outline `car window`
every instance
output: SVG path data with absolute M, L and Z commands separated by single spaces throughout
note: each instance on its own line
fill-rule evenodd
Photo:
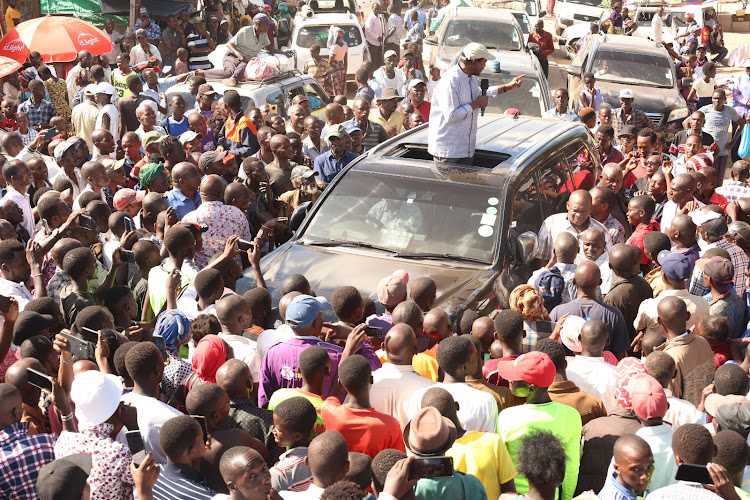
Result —
M 438 178 L 420 178 L 392 175 L 381 172 L 368 172 L 351 169 L 343 176 L 317 210 L 301 238 L 316 241 L 342 241 L 354 244 L 365 242 L 390 252 L 406 254 L 425 253 L 441 255 L 445 254 L 478 260 L 488 264 L 493 261 L 500 228 L 499 208 L 503 202 L 499 188 L 485 185 L 448 182 Z M 481 175 L 476 168 L 455 166 L 450 173 L 456 175 L 456 169 L 465 169 L 470 176 Z
M 516 19 L 521 27 L 523 34 L 529 34 L 531 30 L 531 27 L 528 21 L 528 17 L 525 12 L 519 11 L 515 11 L 517 12 L 513 12 L 513 15 Z
M 282 90 L 280 89 L 266 95 L 265 103 L 269 104 L 275 112 L 281 114 L 285 116 L 285 112 L 282 114 L 282 109 L 284 108 L 282 100 Z
M 488 22 L 461 20 L 453 20 L 447 30 L 444 40 L 445 45 L 451 47 L 463 47 L 469 43 L 475 42 L 484 44 L 488 49 L 509 50 L 522 50 L 523 38 L 514 25 L 488 21 Z
M 603 3 L 602 0 L 566 0 L 566 3 L 572 3 L 585 5 L 593 7 L 603 7 Z
M 520 111 L 521 116 L 533 116 L 540 117 L 546 109 L 546 105 L 544 97 L 544 91 L 539 81 L 527 75 L 521 82 L 521 87 L 513 92 L 503 93 L 490 100 L 486 111 L 503 115 L 509 109 L 514 109 Z M 485 72 L 480 76 L 489 80 L 491 86 L 501 85 L 509 82 L 511 78 L 510 75 L 499 75 L 495 73 Z
M 327 47 L 330 25 L 311 25 L 301 27 L 298 32 L 296 42 L 299 47 L 308 48 L 314 44 L 318 44 L 323 48 Z M 360 27 L 353 25 L 340 25 L 339 27 L 344 31 L 344 40 L 349 47 L 358 46 L 362 44 L 362 37 Z
M 328 104 L 328 97 L 323 89 L 316 83 L 310 82 L 304 83 L 304 90 L 309 100 L 311 107 L 313 111 L 320 109 L 324 107 Z
M 536 178 L 536 174 L 531 174 L 528 178 L 523 181 L 514 195 L 514 200 L 511 215 L 511 225 L 520 233 L 531 231 L 537 234 L 545 217 L 554 213 L 551 206 L 546 203 L 544 196 L 539 195 L 541 191 L 540 185 L 540 180 Z M 547 174 L 550 170 L 548 165 L 546 168 Z
M 656 56 L 651 53 L 635 53 L 631 51 L 626 51 L 602 48 L 596 52 L 591 66 L 591 70 L 598 80 L 618 83 L 661 87 L 666 88 L 674 87 L 673 67 L 668 57 L 664 56 Z
M 536 2 L 532 0 L 528 0 L 524 2 L 524 3 L 526 11 L 529 16 L 536 16 L 538 15 L 537 6 Z

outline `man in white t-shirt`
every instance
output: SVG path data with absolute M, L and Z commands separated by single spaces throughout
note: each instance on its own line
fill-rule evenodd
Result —
M 373 77 L 380 86 L 381 89 L 391 87 L 399 90 L 403 89 L 406 82 L 406 77 L 404 71 L 400 68 L 397 67 L 398 61 L 398 56 L 394 50 L 388 50 L 384 55 L 384 65 L 376 70 L 373 75 Z
M 661 45 L 662 41 L 663 31 L 663 25 L 664 7 L 659 5 L 656 12 L 652 18 L 652 33 L 650 38 L 656 42 L 656 44 Z
M 104 129 L 109 130 L 113 137 L 119 138 L 119 126 L 120 124 L 119 113 L 116 106 L 110 102 L 115 92 L 114 86 L 106 82 L 101 82 L 96 85 L 95 91 L 96 93 L 96 102 L 101 108 L 96 120 L 95 129 Z

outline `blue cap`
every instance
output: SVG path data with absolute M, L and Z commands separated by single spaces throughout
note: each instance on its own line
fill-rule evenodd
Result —
M 351 132 L 356 131 L 354 130 L 361 131 L 361 129 L 358 123 L 354 120 L 350 120 L 343 123 L 342 124 L 347 134 L 351 134 Z
M 324 307 L 323 298 L 318 298 L 307 295 L 298 295 L 292 301 L 286 309 L 286 323 L 293 329 L 297 329 L 304 328 L 311 325 L 322 311 Z
M 657 259 L 662 268 L 664 276 L 671 281 L 685 281 L 691 277 L 690 263 L 688 257 L 681 253 L 677 252 L 671 252 L 667 250 L 662 250 L 659 254 Z
M 253 18 L 253 23 L 261 23 L 272 24 L 272 22 L 268 16 L 266 14 L 262 13 L 257 13 Z

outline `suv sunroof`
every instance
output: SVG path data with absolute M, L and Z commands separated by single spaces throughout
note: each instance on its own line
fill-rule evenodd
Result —
M 383 156 L 388 157 L 393 157 L 432 161 L 433 157 L 427 150 L 427 146 L 423 144 L 417 144 L 401 143 L 384 153 Z M 482 168 L 493 169 L 510 158 L 510 154 L 488 151 L 476 150 L 472 166 Z

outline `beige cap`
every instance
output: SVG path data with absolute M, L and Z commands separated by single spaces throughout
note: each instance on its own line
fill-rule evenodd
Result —
M 466 45 L 462 50 L 460 55 L 460 59 L 465 60 L 472 60 L 485 59 L 491 61 L 496 59 L 488 50 L 484 45 L 477 43 L 473 42 Z

